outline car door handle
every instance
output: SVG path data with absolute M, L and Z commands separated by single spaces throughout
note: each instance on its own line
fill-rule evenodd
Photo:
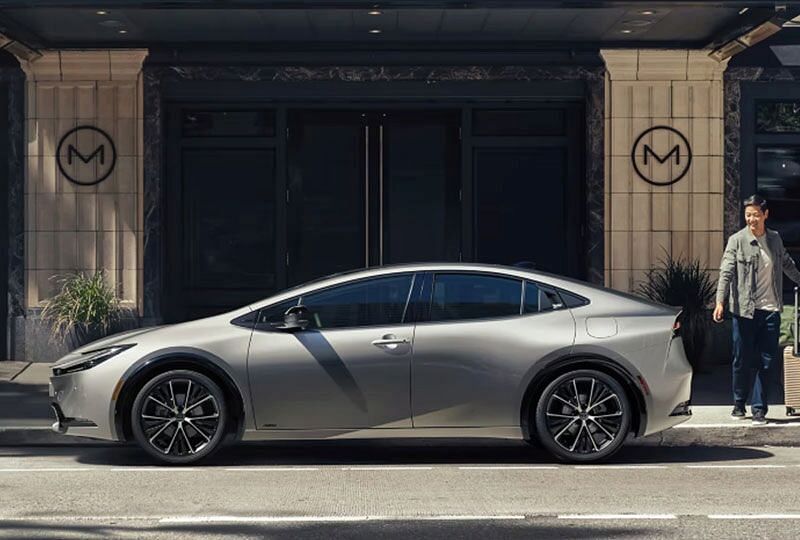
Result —
M 385 337 L 381 339 L 377 339 L 372 341 L 372 345 L 379 347 L 390 346 L 394 345 L 395 346 L 403 344 L 408 344 L 409 340 L 406 338 L 402 338 L 383 336 Z

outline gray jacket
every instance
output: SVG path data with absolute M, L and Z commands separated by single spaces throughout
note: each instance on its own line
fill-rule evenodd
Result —
M 728 309 L 735 315 L 747 318 L 753 318 L 755 307 L 756 275 L 758 266 L 759 250 L 758 242 L 747 226 L 729 238 L 720 266 L 720 273 L 716 295 L 716 302 L 724 304 L 728 299 Z M 773 285 L 780 310 L 782 306 L 783 273 L 800 285 L 800 272 L 785 248 L 778 232 L 767 228 L 767 245 L 773 257 Z

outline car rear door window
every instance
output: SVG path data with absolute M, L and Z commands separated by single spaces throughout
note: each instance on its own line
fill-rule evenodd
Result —
M 352 327 L 397 325 L 402 323 L 413 279 L 413 274 L 376 278 L 334 287 L 306 295 L 301 298 L 301 303 L 310 310 L 310 328 L 325 329 Z
M 521 310 L 522 288 L 522 280 L 479 274 L 437 274 L 434 280 L 430 316 L 430 321 L 465 320 L 519 315 Z

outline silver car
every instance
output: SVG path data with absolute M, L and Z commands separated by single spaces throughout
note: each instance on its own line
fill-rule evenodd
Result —
M 606 458 L 619 449 L 628 435 L 643 436 L 664 430 L 689 419 L 692 370 L 686 359 L 677 321 L 678 310 L 586 283 L 522 268 L 471 264 L 416 264 L 367 269 L 333 276 L 296 287 L 236 311 L 199 320 L 117 334 L 74 351 L 54 364 L 50 392 L 57 421 L 52 428 L 62 433 L 118 441 L 134 441 L 151 456 L 171 464 L 189 464 L 210 456 L 226 440 L 282 440 L 364 438 L 455 438 L 484 437 L 527 440 L 542 446 L 560 460 L 587 463 Z

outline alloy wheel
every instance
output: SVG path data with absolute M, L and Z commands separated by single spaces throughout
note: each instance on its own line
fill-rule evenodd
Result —
M 220 428 L 221 411 L 219 403 L 211 390 L 196 380 L 179 377 L 164 379 L 148 390 L 139 409 L 139 422 L 141 431 L 151 447 L 161 454 L 178 458 L 191 456 L 200 452 L 212 441 Z
M 581 375 L 567 378 L 561 381 L 549 395 L 545 410 L 545 424 L 552 439 L 561 449 L 572 454 L 589 455 L 601 452 L 620 438 L 626 435 L 624 431 L 626 427 L 624 401 L 616 390 L 598 377 Z

